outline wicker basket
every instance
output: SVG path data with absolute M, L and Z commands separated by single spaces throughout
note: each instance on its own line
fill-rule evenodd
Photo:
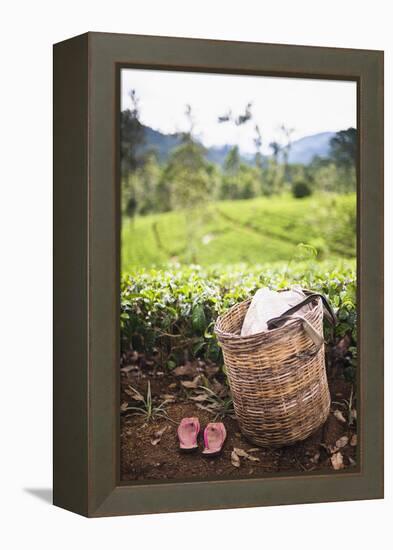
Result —
M 290 319 L 285 325 L 247 337 L 240 337 L 240 330 L 251 299 L 236 305 L 216 321 L 215 331 L 222 348 L 236 415 L 242 434 L 258 446 L 285 446 L 305 439 L 326 421 L 330 407 L 330 397 L 325 368 L 323 333 L 324 304 L 328 306 L 329 317 L 334 321 L 334 314 L 322 296 L 305 291 L 309 295 L 307 300 L 309 307 L 303 318 L 289 316 L 297 307 L 287 311 L 281 318 L 275 319 L 277 326 Z M 319 335 L 319 343 L 312 336 L 313 329 L 315 334 Z

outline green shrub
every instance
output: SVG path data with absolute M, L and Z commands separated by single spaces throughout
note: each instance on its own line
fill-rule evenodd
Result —
M 303 198 L 311 195 L 312 193 L 311 186 L 310 188 L 309 184 L 303 181 L 298 181 L 293 184 L 293 186 L 292 191 L 295 198 Z
M 157 353 L 161 362 L 170 368 L 196 357 L 222 362 L 221 353 L 214 332 L 214 323 L 218 315 L 233 305 L 253 295 L 258 288 L 265 286 L 275 289 L 285 288 L 294 284 L 322 293 L 327 297 L 335 310 L 339 321 L 334 331 L 327 330 L 325 335 L 328 343 L 334 343 L 347 334 L 351 337 L 351 346 L 356 348 L 356 279 L 355 262 L 349 261 L 332 263 L 300 262 L 295 265 L 273 264 L 269 266 L 255 266 L 251 268 L 244 265 L 203 268 L 198 266 L 182 267 L 173 267 L 163 270 L 140 270 L 123 276 L 121 283 L 121 342 L 123 351 L 130 348 L 150 354 Z

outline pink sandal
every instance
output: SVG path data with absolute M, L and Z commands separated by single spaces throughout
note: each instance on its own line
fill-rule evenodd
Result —
M 179 424 L 177 432 L 181 450 L 187 452 L 188 452 L 198 449 L 197 439 L 200 429 L 200 425 L 198 417 L 191 417 L 189 418 L 183 418 Z
M 202 452 L 202 454 L 212 457 L 212 456 L 216 456 L 221 452 L 227 435 L 225 427 L 223 423 L 220 422 L 216 423 L 209 423 L 204 431 L 204 438 L 205 448 Z

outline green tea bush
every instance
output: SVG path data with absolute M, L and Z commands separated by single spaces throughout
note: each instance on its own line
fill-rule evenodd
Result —
M 295 198 L 303 198 L 311 195 L 312 194 L 312 190 L 308 183 L 303 181 L 298 181 L 294 183 L 293 188 L 293 194 Z
M 323 294 L 328 298 L 339 319 L 333 334 L 328 328 L 325 336 L 329 343 L 335 343 L 346 335 L 350 336 L 354 364 L 356 355 L 356 276 L 355 263 L 351 261 L 331 263 L 327 262 L 301 261 L 293 265 L 249 266 L 243 265 L 203 268 L 199 266 L 179 267 L 169 267 L 165 269 L 143 269 L 124 275 L 121 282 L 121 338 L 122 350 L 134 349 L 149 354 L 158 354 L 161 362 L 170 368 L 197 357 L 222 363 L 221 353 L 213 330 L 216 317 L 235 304 L 253 295 L 258 288 L 266 286 L 277 290 L 296 284 Z

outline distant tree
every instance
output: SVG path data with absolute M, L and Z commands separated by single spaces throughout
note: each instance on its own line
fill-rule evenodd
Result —
M 134 178 L 134 190 L 137 202 L 137 213 L 143 215 L 157 210 L 158 198 L 158 189 L 161 173 L 161 169 L 157 159 L 157 153 L 154 151 L 148 151 L 145 156 L 143 166 L 137 169 Z
M 255 163 L 258 168 L 261 168 L 263 164 L 263 156 L 261 151 L 262 147 L 262 137 L 260 129 L 258 124 L 256 124 L 254 128 L 255 134 L 255 136 L 253 140 L 256 151 L 255 156 Z
M 193 138 L 194 131 L 195 125 L 195 120 L 192 112 L 192 108 L 190 104 L 186 104 L 185 113 L 186 118 L 188 123 L 188 128 L 183 134 L 183 140 L 185 141 L 194 139 Z
M 288 166 L 289 157 L 292 144 L 291 136 L 295 130 L 294 128 L 290 128 L 282 124 L 280 128 L 282 134 L 284 138 L 284 144 L 281 148 L 282 155 L 283 159 L 284 169 L 284 178 L 285 182 L 290 182 L 290 172 Z
M 259 192 L 262 186 L 261 181 L 261 172 L 263 161 L 261 150 L 262 144 L 262 135 L 259 127 L 256 123 L 253 128 L 255 133 L 253 139 L 256 150 L 255 157 L 255 164 L 259 172 L 252 174 L 257 181 L 257 185 L 252 184 L 248 178 L 249 172 L 246 166 L 242 164 L 238 146 L 234 146 L 229 152 L 224 162 L 224 173 L 221 189 L 221 196 L 231 198 L 248 198 L 248 196 L 255 196 L 255 187 L 259 188 Z M 219 124 L 230 122 L 236 126 L 240 126 L 245 124 L 252 120 L 253 116 L 252 111 L 252 102 L 248 102 L 243 110 L 240 114 L 234 115 L 231 109 L 217 118 Z M 233 177 L 239 173 L 240 167 L 242 170 L 242 181 Z M 243 177 L 247 172 L 247 178 Z
M 245 110 L 243 114 L 238 115 L 235 120 L 235 125 L 239 126 L 244 124 L 249 121 L 252 117 L 251 106 L 252 108 L 252 104 L 250 101 L 246 106 Z
M 309 165 L 309 168 L 314 169 L 318 169 L 325 166 L 329 165 L 332 162 L 330 158 L 326 157 L 322 157 L 318 155 L 314 155 Z
M 331 157 L 327 158 L 322 158 L 315 156 L 312 161 L 307 167 L 307 172 L 312 182 L 313 189 L 326 192 L 339 193 L 348 193 L 356 191 L 356 169 L 354 165 L 340 165 L 336 162 L 333 161 Z
M 284 175 L 284 171 L 282 166 L 279 162 L 280 156 L 282 153 L 282 145 L 277 141 L 273 141 L 269 143 L 269 147 L 272 151 L 272 158 L 268 160 L 267 166 L 264 172 L 263 179 L 264 194 L 268 195 L 268 196 L 282 192 L 283 188 Z
M 227 157 L 225 159 L 224 164 L 224 168 L 225 172 L 231 175 L 236 175 L 239 170 L 241 161 L 240 156 L 238 145 L 232 147 L 228 153 Z
M 281 145 L 276 141 L 272 141 L 271 143 L 270 141 L 269 148 L 272 150 L 273 158 L 277 164 L 279 157 L 279 155 L 281 151 Z
M 355 166 L 357 154 L 357 130 L 351 127 L 349 129 L 337 132 L 330 140 L 330 157 L 337 166 L 346 169 L 348 169 Z
M 185 114 L 187 122 L 187 127 L 185 131 L 179 134 L 181 141 L 180 145 L 172 150 L 162 174 L 157 190 L 162 210 L 173 209 L 183 210 L 186 231 L 187 253 L 189 261 L 197 264 L 198 242 L 198 232 L 204 219 L 208 214 L 208 203 L 215 191 L 214 187 L 216 180 L 210 165 L 206 159 L 206 151 L 202 144 L 197 140 L 194 134 L 195 122 L 191 106 L 187 104 L 185 110 Z
M 121 162 L 123 173 L 134 170 L 141 165 L 142 159 L 140 147 L 144 142 L 144 129 L 139 119 L 139 99 L 137 98 L 135 90 L 131 90 L 129 95 L 131 100 L 131 109 L 127 109 L 121 112 L 120 129 L 121 140 L 120 141 L 120 150 Z
M 170 192 L 170 201 L 172 208 L 190 209 L 194 209 L 206 202 L 209 196 L 209 182 L 208 165 L 205 159 L 205 150 L 201 144 L 192 140 L 189 140 L 184 142 L 172 152 L 169 159 L 162 178 L 169 184 Z
M 221 123 L 231 122 L 238 126 L 242 125 L 246 123 L 252 119 L 252 102 L 249 102 L 245 107 L 244 112 L 235 116 L 230 108 L 224 115 L 218 116 L 218 122 Z
M 179 146 L 172 150 L 165 168 L 163 172 L 160 184 L 160 189 L 168 191 L 170 196 L 169 200 L 171 208 L 190 209 L 195 209 L 208 200 L 210 189 L 209 165 L 205 157 L 206 151 L 202 144 L 194 137 L 194 131 L 195 123 L 191 106 L 186 104 L 185 114 L 187 119 L 187 129 L 180 134 L 181 142 Z
M 128 197 L 127 202 L 124 206 L 124 211 L 126 215 L 133 217 L 137 209 L 137 202 L 136 195 L 131 176 L 133 172 L 143 164 L 143 158 L 140 149 L 144 142 L 144 130 L 142 125 L 139 120 L 139 101 L 134 88 L 129 94 L 131 101 L 131 109 L 127 109 L 121 112 L 120 121 L 120 161 L 124 195 Z

